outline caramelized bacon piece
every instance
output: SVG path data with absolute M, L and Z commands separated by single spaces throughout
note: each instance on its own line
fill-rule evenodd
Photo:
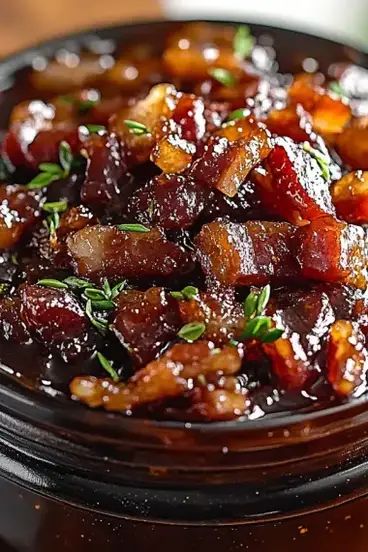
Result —
M 169 116 L 175 104 L 175 99 L 177 93 L 174 86 L 170 84 L 160 84 L 153 87 L 145 98 L 139 101 L 130 108 L 125 108 L 119 112 L 112 118 L 110 126 L 112 131 L 115 132 L 122 141 L 127 146 L 127 154 L 131 164 L 138 164 L 149 160 L 150 154 L 155 143 L 156 139 L 156 134 L 160 129 L 162 119 Z M 147 129 L 148 133 L 137 135 L 133 133 L 125 124 L 125 120 L 133 120 L 144 125 Z
M 236 389 L 232 390 L 226 389 L 211 389 L 207 386 L 200 389 L 199 397 L 195 397 L 193 406 L 185 417 L 191 419 L 194 414 L 195 419 L 211 421 L 224 421 L 238 418 L 246 413 L 250 404 L 246 393 L 242 390 Z
M 365 337 L 359 328 L 359 324 L 346 320 L 338 320 L 333 325 L 330 330 L 329 340 L 327 354 L 327 377 L 336 394 L 341 397 L 347 397 L 353 394 L 366 380 L 366 376 L 368 364 L 367 351 L 365 347 Z
M 156 143 L 152 151 L 150 158 L 164 173 L 181 173 L 187 169 L 188 169 L 191 164 L 193 156 L 196 152 L 196 148 L 194 144 L 182 138 L 181 135 L 180 127 L 171 120 L 167 124 L 167 129 L 165 129 L 164 134 Z
M 104 135 L 92 134 L 84 145 L 87 152 L 88 158 L 85 179 L 82 185 L 81 192 L 81 200 L 88 205 L 96 207 L 102 206 L 115 201 L 121 193 L 120 184 L 120 180 L 126 172 L 127 168 L 124 159 L 118 140 L 114 134 Z
M 221 221 L 216 221 L 203 226 L 196 239 L 196 243 L 199 251 L 199 259 L 203 270 L 207 277 L 213 277 L 226 286 L 241 286 L 260 285 L 277 282 L 285 282 L 296 279 L 299 275 L 299 268 L 295 260 L 294 247 L 295 228 L 287 223 L 251 221 L 244 224 Z
M 94 342 L 93 335 L 89 327 L 88 319 L 74 296 L 68 291 L 27 284 L 21 288 L 21 315 L 28 329 L 40 342 L 51 350 L 59 353 L 66 362 L 70 362 L 82 357 L 88 356 L 94 348 Z
M 124 291 L 120 293 L 117 312 L 112 325 L 114 332 L 123 345 L 127 349 L 135 364 L 139 366 L 147 364 L 158 355 L 166 344 L 175 337 L 182 324 L 180 318 L 177 302 L 161 288 L 151 288 L 146 291 Z
M 108 379 L 100 379 L 90 376 L 74 378 L 70 386 L 71 393 L 81 401 L 92 407 L 101 406 L 110 411 L 129 411 L 143 405 L 183 395 L 190 388 L 192 380 L 198 377 L 213 373 L 221 373 L 225 375 L 231 375 L 238 372 L 241 364 L 241 360 L 236 349 L 232 347 L 225 347 L 221 350 L 216 349 L 209 343 L 203 341 L 190 344 L 177 344 L 161 357 L 140 370 L 126 383 L 114 383 Z
M 358 127 L 346 128 L 336 139 L 336 148 L 343 161 L 347 164 L 354 170 L 368 170 L 368 127 L 364 128 Z
M 204 322 L 206 327 L 203 338 L 213 342 L 218 346 L 228 343 L 230 339 L 239 337 L 244 325 L 244 316 L 242 307 L 235 299 L 233 291 L 227 290 L 228 291 L 213 293 L 200 293 L 196 298 L 189 300 L 179 300 L 178 303 L 183 324 L 194 322 Z
M 291 105 L 283 109 L 277 110 L 272 110 L 268 115 L 266 122 L 267 128 L 274 134 L 281 136 L 286 136 L 298 143 L 301 142 L 309 141 L 312 130 L 312 123 L 309 115 L 300 104 L 295 105 Z
M 309 225 L 299 229 L 297 233 L 297 256 L 301 269 L 302 276 L 307 279 L 342 283 L 365 290 L 368 282 L 367 270 L 368 262 L 368 253 L 366 243 L 366 233 L 361 227 L 337 221 L 329 217 L 316 219 Z
M 97 225 L 87 227 L 77 232 L 67 240 L 69 253 L 73 259 L 77 275 L 90 278 L 95 281 L 105 277 L 116 281 L 123 278 L 131 278 L 135 279 L 161 277 L 170 277 L 175 275 L 182 274 L 191 268 L 191 261 L 187 253 L 179 246 L 167 240 L 162 232 L 158 228 L 153 228 L 146 233 L 121 231 L 117 227 Z
M 191 177 L 172 174 L 163 174 L 153 178 L 146 186 L 135 194 L 130 201 L 128 208 L 128 212 L 133 217 L 138 215 L 141 220 L 150 222 L 152 225 L 157 225 L 166 230 L 177 230 L 189 228 L 195 224 L 204 210 L 205 204 L 210 192 L 204 187 L 197 183 Z
M 190 174 L 193 178 L 206 185 L 212 188 L 216 188 L 224 194 L 231 197 L 235 196 L 240 186 L 244 181 L 251 170 L 265 158 L 270 153 L 270 147 L 268 134 L 264 128 L 258 127 L 256 131 L 246 138 L 242 138 L 231 142 L 226 137 L 212 137 L 207 144 L 206 149 L 202 157 L 195 162 L 191 169 Z
M 271 211 L 292 223 L 301 226 L 305 224 L 327 214 L 334 215 L 334 210 L 331 199 L 328 182 L 322 177 L 321 170 L 316 160 L 299 145 L 295 144 L 290 138 L 276 138 L 276 145 L 265 162 L 268 173 L 263 177 L 258 173 L 259 194 L 264 205 Z
M 331 192 L 333 202 L 335 206 L 338 216 L 347 222 L 359 224 L 364 224 L 368 223 L 368 171 L 355 171 L 347 174 L 333 184 Z
M 0 185 L 0 250 L 11 248 L 17 244 L 27 230 L 33 225 L 40 215 L 39 203 L 41 195 L 37 192 L 29 190 L 25 187 L 16 185 Z
M 57 267 L 64 267 L 69 268 L 71 263 L 71 259 L 68 252 L 67 243 L 67 237 L 72 234 L 88 226 L 96 224 L 96 220 L 94 216 L 87 207 L 81 205 L 79 206 L 73 207 L 61 215 L 59 226 L 56 231 L 55 239 L 50 239 L 50 244 L 54 251 L 54 261 Z
M 332 134 L 340 133 L 351 118 L 351 108 L 340 98 L 331 96 L 321 85 L 318 75 L 303 74 L 295 77 L 292 85 L 289 90 L 289 97 L 292 103 L 300 104 L 311 114 L 314 129 L 319 133 L 325 136 Z

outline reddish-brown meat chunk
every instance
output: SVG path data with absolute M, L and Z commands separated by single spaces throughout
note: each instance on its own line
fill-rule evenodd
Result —
M 178 301 L 181 317 L 184 324 L 195 322 L 204 322 L 206 327 L 203 338 L 213 342 L 218 346 L 228 343 L 230 339 L 239 337 L 244 325 L 244 316 L 242 307 L 235 299 L 234 293 L 230 291 L 211 293 L 200 293 L 198 296 L 190 300 L 183 299 Z
M 61 215 L 59 225 L 54 236 L 50 236 L 50 244 L 54 251 L 54 261 L 58 267 L 70 267 L 71 259 L 68 252 L 67 243 L 67 237 L 77 231 L 89 226 L 96 224 L 96 219 L 87 207 L 81 205 L 76 207 L 73 207 Z
M 296 142 L 300 142 L 309 141 L 312 130 L 312 123 L 309 115 L 299 103 L 295 106 L 289 106 L 280 110 L 274 110 L 270 112 L 266 120 L 267 127 L 271 132 L 280 136 L 286 136 L 292 139 Z
M 336 394 L 342 397 L 346 397 L 351 395 L 366 381 L 368 364 L 367 351 L 365 347 L 365 336 L 360 330 L 358 324 L 345 320 L 338 320 L 331 328 L 330 332 L 327 355 L 327 377 Z
M 295 228 L 287 223 L 251 221 L 244 224 L 221 221 L 217 221 L 203 226 L 196 240 L 199 252 L 199 258 L 203 270 L 208 277 L 214 278 L 226 286 L 239 286 L 262 285 L 272 282 L 285 282 L 296 279 L 300 273 L 299 268 L 295 259 L 294 242 Z
M 106 277 L 115 281 L 124 278 L 138 279 L 160 277 L 170 277 L 184 273 L 192 267 L 191 260 L 188 254 L 179 246 L 167 240 L 164 235 L 159 229 L 155 228 L 143 233 L 120 230 L 116 227 L 98 225 L 84 228 L 68 238 L 68 248 L 78 275 L 97 280 Z
M 345 175 L 333 185 L 331 192 L 334 205 L 338 216 L 344 220 L 351 223 L 362 224 L 368 223 L 368 171 L 356 171 Z
M 367 270 L 368 264 L 368 254 L 366 242 L 366 234 L 363 228 L 337 221 L 329 217 L 325 217 L 314 221 L 309 225 L 299 229 L 297 233 L 297 256 L 301 269 L 302 276 L 307 279 L 344 283 L 364 290 L 368 282 Z
M 190 177 L 171 174 L 167 175 L 163 174 L 152 179 L 149 184 L 135 194 L 132 198 L 129 204 L 128 211 L 130 215 L 135 217 L 139 216 L 140 219 L 161 227 L 166 230 L 185 229 L 194 225 L 202 213 L 204 209 L 206 201 L 210 194 L 209 190 L 197 183 Z
M 334 209 L 331 199 L 328 181 L 324 179 L 317 161 L 299 145 L 287 138 L 277 138 L 275 147 L 271 152 L 265 163 L 268 174 L 258 179 L 260 197 L 264 205 L 275 214 L 292 223 L 300 226 L 327 214 L 334 215 Z
M 272 370 L 277 377 L 281 386 L 286 389 L 301 389 L 314 380 L 319 373 L 319 354 L 323 348 L 331 325 L 335 320 L 335 309 L 326 290 L 317 287 L 310 290 L 282 290 L 274 295 L 266 313 L 271 315 L 276 326 L 284 331 L 282 337 L 272 343 L 264 343 L 262 347 L 271 360 Z
M 136 291 L 124 291 L 120 293 L 117 312 L 112 327 L 119 340 L 127 349 L 135 364 L 139 366 L 146 364 L 155 358 L 169 341 L 175 338 L 181 324 L 177 302 L 170 295 L 161 288 L 150 288 L 146 292 Z
M 67 363 L 90 354 L 94 347 L 94 341 L 86 315 L 73 295 L 68 291 L 43 287 L 39 285 L 24 285 L 21 289 L 21 315 L 29 331 L 44 345 L 53 351 L 58 352 Z
M 368 127 L 365 128 L 355 127 L 347 128 L 336 138 L 336 148 L 343 161 L 355 170 L 368 170 Z
M 88 158 L 85 179 L 82 185 L 81 192 L 81 200 L 88 205 L 95 207 L 100 207 L 116 200 L 121 193 L 120 180 L 125 173 L 127 169 L 121 150 L 120 145 L 115 135 L 104 135 L 92 134 L 84 145 L 87 152 Z
M 0 250 L 14 247 L 19 241 L 27 230 L 33 225 L 40 215 L 40 210 L 39 203 L 41 195 L 37 192 L 29 190 L 25 187 L 16 185 L 0 185 Z
M 213 345 L 204 341 L 191 344 L 179 344 L 175 345 L 159 359 L 152 362 L 140 370 L 126 383 L 113 383 L 108 379 L 98 379 L 90 376 L 74 378 L 70 387 L 73 396 L 92 407 L 103 406 L 106 410 L 129 411 L 143 405 L 172 398 L 181 396 L 192 387 L 194 378 L 213 373 L 231 375 L 238 372 L 241 364 L 241 360 L 236 349 L 232 347 L 225 347 L 221 350 L 215 349 Z M 246 396 L 239 392 L 244 398 L 243 407 L 245 411 L 247 403 Z M 243 413 L 236 410 L 234 417 Z M 239 407 L 239 400 L 236 406 Z
M 268 134 L 264 128 L 258 127 L 256 131 L 249 137 L 231 142 L 226 138 L 213 137 L 208 142 L 205 153 L 194 164 L 190 172 L 191 176 L 195 179 L 212 188 L 216 188 L 226 195 L 231 197 L 235 196 L 240 186 L 244 181 L 251 170 L 265 158 L 270 153 L 270 147 Z

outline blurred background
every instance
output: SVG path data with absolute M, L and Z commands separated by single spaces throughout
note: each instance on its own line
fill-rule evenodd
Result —
M 368 50 L 368 0 L 309 0 L 305 2 L 294 0 L 221 0 L 63 0 L 0 0 L 0 25 L 1 31 L 0 52 L 1 56 L 49 37 L 86 27 L 93 27 L 116 22 L 152 18 L 163 16 L 174 18 L 191 17 L 242 19 L 255 22 L 274 23 L 281 26 L 310 31 L 314 33 L 364 45 Z

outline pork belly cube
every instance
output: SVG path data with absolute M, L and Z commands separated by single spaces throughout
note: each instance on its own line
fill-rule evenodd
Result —
M 162 288 L 151 288 L 146 291 L 124 291 L 119 295 L 118 308 L 112 326 L 114 332 L 123 345 L 128 351 L 136 366 L 144 365 L 156 358 L 166 344 L 175 337 L 182 324 L 180 319 L 178 306 L 176 300 Z
M 76 272 L 80 276 L 97 281 L 105 277 L 115 281 L 125 278 L 140 279 L 145 278 L 170 277 L 182 274 L 192 268 L 192 263 L 189 255 L 179 246 L 167 240 L 162 232 L 155 227 L 146 232 L 135 232 L 119 230 L 117 227 L 97 225 L 85 227 L 67 239 L 69 253 L 72 257 Z
M 356 171 L 347 174 L 333 184 L 331 192 L 333 201 L 338 217 L 349 223 L 364 224 L 368 224 L 368 171 Z
M 367 257 L 366 233 L 363 228 L 335 220 L 329 217 L 325 217 L 316 220 L 307 226 L 298 229 L 297 236 L 297 256 L 301 269 L 301 273 L 304 278 L 329 282 L 337 282 L 363 289 L 367 286 L 368 280 L 367 275 L 368 255 Z
M 355 170 L 368 170 L 368 127 L 348 127 L 336 138 L 336 149 L 343 161 L 345 163 Z
M 347 320 L 338 320 L 332 326 L 330 330 L 328 347 L 327 352 L 327 378 L 337 395 L 344 398 L 352 395 L 361 386 L 366 383 L 368 363 L 367 351 L 365 347 L 365 337 L 360 329 L 358 324 Z
M 236 301 L 233 290 L 217 290 L 210 293 L 200 292 L 197 297 L 189 300 L 184 299 L 177 301 L 183 325 L 194 322 L 203 322 L 206 328 L 202 338 L 213 342 L 217 346 L 221 346 L 229 342 L 230 339 L 239 338 L 244 326 L 245 322 L 243 310 L 239 302 Z
M 96 134 L 92 134 L 84 145 L 88 157 L 85 178 L 81 188 L 81 200 L 88 205 L 95 207 L 103 206 L 116 200 L 121 193 L 120 184 L 120 180 L 127 171 L 123 153 L 120 147 L 120 144 L 115 135 L 111 134 L 100 135 Z
M 257 126 L 257 130 L 248 137 L 230 142 L 226 137 L 213 137 L 209 140 L 204 153 L 193 165 L 190 171 L 190 175 L 199 182 L 207 185 L 208 187 L 217 189 L 227 196 L 231 197 L 235 196 L 239 188 L 253 168 L 261 162 L 270 153 L 270 148 L 269 137 L 265 129 Z
M 174 87 L 170 84 L 158 84 L 151 89 L 148 95 L 129 108 L 125 108 L 120 111 L 111 119 L 110 130 L 116 133 L 121 140 L 125 144 L 129 163 L 135 165 L 149 160 L 152 149 L 156 141 L 156 135 L 160 130 L 162 120 L 167 118 L 171 114 L 177 93 Z M 132 133 L 130 128 L 125 123 L 126 120 L 132 120 L 144 125 L 148 132 L 139 135 Z
M 84 312 L 74 296 L 69 291 L 34 285 L 25 284 L 21 289 L 21 316 L 24 321 L 29 332 L 37 338 L 41 343 L 52 351 L 57 352 L 67 363 L 88 356 L 94 348 L 94 335 L 90 328 L 88 320 Z
M 197 183 L 190 177 L 172 174 L 163 174 L 153 178 L 147 185 L 136 193 L 129 202 L 128 213 L 132 216 L 138 216 L 143 221 L 147 221 L 166 230 L 177 230 L 189 228 L 195 224 L 201 215 L 209 198 L 210 192 L 207 188 Z
M 18 185 L 4 185 L 0 185 L 0 250 L 2 250 L 14 247 L 40 216 L 40 193 L 35 191 L 29 190 L 26 187 Z
M 267 313 L 273 320 L 276 327 L 284 330 L 283 335 L 277 340 L 271 343 L 265 343 L 261 346 L 271 360 L 272 371 L 277 378 L 281 387 L 285 389 L 302 389 L 315 380 L 320 370 L 319 355 L 325 345 L 330 326 L 335 320 L 335 307 L 329 296 L 328 290 L 318 286 L 311 289 L 295 290 L 281 290 L 274 293 L 268 306 Z M 343 301 L 339 294 L 339 304 Z
M 327 137 L 332 134 L 340 133 L 349 121 L 352 115 L 350 106 L 342 99 L 331 95 L 321 86 L 322 82 L 318 75 L 304 74 L 296 76 L 289 90 L 289 97 L 292 103 L 296 104 L 300 104 L 311 114 L 314 129 L 318 132 Z
M 269 130 L 274 134 L 281 136 L 286 136 L 298 143 L 308 141 L 310 140 L 310 135 L 312 131 L 312 123 L 311 118 L 301 105 L 297 104 L 296 106 L 292 105 L 280 110 L 273 110 L 269 113 L 265 122 Z
M 258 176 L 259 192 L 261 200 L 265 207 L 282 218 L 294 224 L 300 226 L 327 214 L 334 215 L 335 213 L 329 189 L 329 182 L 322 175 L 320 167 L 315 159 L 299 145 L 287 138 L 276 138 L 276 145 L 265 162 L 267 172 L 265 176 Z
M 108 379 L 100 379 L 90 376 L 85 376 L 74 378 L 70 386 L 72 394 L 81 401 L 92 407 L 101 406 L 110 411 L 131 411 L 140 406 L 158 401 L 164 401 L 171 398 L 182 396 L 193 387 L 193 380 L 201 376 L 219 373 L 225 375 L 231 375 L 240 371 L 241 361 L 238 351 L 233 347 L 228 346 L 221 349 L 215 349 L 213 344 L 203 341 L 190 344 L 176 344 L 161 357 L 151 362 L 133 375 L 127 383 L 114 383 Z M 244 397 L 244 409 L 246 405 L 246 397 Z
M 295 228 L 287 223 L 249 221 L 243 224 L 224 221 L 219 220 L 203 226 L 196 239 L 196 243 L 199 251 L 199 259 L 203 270 L 207 277 L 216 279 L 225 286 L 238 286 L 263 285 L 269 283 L 292 281 L 300 275 L 299 268 L 295 259 L 294 244 Z

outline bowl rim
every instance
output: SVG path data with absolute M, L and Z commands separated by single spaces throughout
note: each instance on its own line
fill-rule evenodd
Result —
M 150 418 L 135 418 L 112 412 L 90 409 L 73 400 L 50 395 L 41 390 L 31 389 L 9 376 L 8 371 L 0 369 L 0 396 L 2 400 L 0 410 L 4 407 L 14 414 L 19 414 L 29 421 L 35 420 L 36 410 L 35 406 L 39 407 L 39 422 L 51 418 L 54 424 L 60 417 L 65 418 L 70 426 L 76 421 L 84 423 L 88 420 L 88 426 L 93 429 L 94 422 L 107 420 L 133 431 L 143 426 L 159 430 L 164 429 L 214 433 L 223 432 L 280 430 L 288 427 L 309 424 L 317 419 L 327 421 L 338 414 L 346 414 L 350 411 L 366 411 L 368 419 L 368 408 L 364 408 L 368 402 L 368 393 L 348 402 L 306 412 L 301 409 L 296 413 L 282 412 L 277 415 L 268 415 L 252 420 L 244 419 L 216 422 L 193 422 L 162 420 Z M 235 25 L 249 25 L 250 29 L 271 33 L 275 31 L 294 36 L 305 37 L 310 40 L 317 40 L 334 46 L 346 48 L 355 52 L 361 56 L 368 68 L 368 47 L 364 49 L 353 42 L 340 42 L 334 39 L 276 25 L 264 25 L 258 22 L 220 19 L 188 18 L 172 18 L 138 19 L 131 22 L 115 23 L 94 28 L 88 27 L 79 29 L 75 31 L 54 36 L 18 50 L 0 58 L 0 79 L 4 72 L 8 76 L 14 75 L 19 70 L 26 68 L 33 56 L 41 54 L 51 55 L 60 47 L 72 42 L 80 46 L 87 45 L 90 40 L 101 38 L 118 42 L 118 36 L 128 29 L 132 30 L 164 25 L 177 25 L 194 22 Z M 26 407 L 23 413 L 14 407 L 17 402 L 17 407 Z

